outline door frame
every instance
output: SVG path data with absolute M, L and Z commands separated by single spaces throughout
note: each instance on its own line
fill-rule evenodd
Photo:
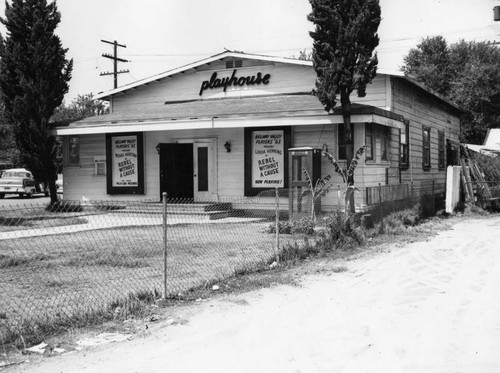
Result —
M 218 153 L 217 149 L 218 143 L 216 137 L 205 137 L 201 138 L 173 138 L 171 142 L 182 143 L 193 143 L 193 189 L 194 201 L 216 201 L 218 197 L 218 158 L 217 160 Z M 198 165 L 197 158 L 197 151 L 198 145 L 208 145 L 208 192 L 197 192 L 197 174 L 198 173 L 197 166 Z

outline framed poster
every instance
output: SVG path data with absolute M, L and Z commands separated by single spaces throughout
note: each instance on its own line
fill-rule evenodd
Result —
M 286 188 L 288 184 L 288 159 L 287 152 L 291 142 L 291 132 L 290 127 L 278 127 L 274 128 L 247 128 L 245 131 L 245 195 L 249 196 L 257 194 L 265 189 Z
M 106 134 L 107 194 L 144 194 L 144 176 L 143 153 L 143 133 L 124 133 L 120 134 Z

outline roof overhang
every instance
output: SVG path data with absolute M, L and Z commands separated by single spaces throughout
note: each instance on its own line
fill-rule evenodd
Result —
M 87 125 L 83 124 L 76 127 L 60 127 L 53 130 L 53 134 L 61 136 L 72 135 L 81 135 L 115 133 L 138 132 L 169 131 L 188 130 L 241 128 L 260 127 L 297 126 L 330 125 L 343 123 L 343 116 L 338 114 L 328 114 L 307 115 L 260 116 L 230 117 L 213 117 L 190 119 L 160 120 L 144 121 L 125 121 L 113 123 L 90 123 Z M 399 129 L 403 128 L 403 118 L 389 117 L 376 113 L 360 113 L 351 115 L 351 123 L 374 123 Z

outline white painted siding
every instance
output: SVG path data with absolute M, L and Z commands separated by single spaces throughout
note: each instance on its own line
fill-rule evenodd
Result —
M 410 121 L 410 153 L 409 157 L 410 167 L 401 173 L 402 182 L 412 182 L 417 184 L 431 185 L 433 180 L 440 191 L 444 191 L 446 180 L 446 167 L 439 169 L 438 164 L 438 131 L 444 132 L 445 138 L 459 143 L 460 122 L 459 113 L 454 109 L 421 90 L 400 79 L 392 79 L 392 86 L 394 111 Z M 431 169 L 424 170 L 422 165 L 423 149 L 423 127 L 430 127 Z
M 245 68 L 237 69 L 237 76 L 252 76 L 259 72 L 263 74 L 272 74 L 268 85 L 260 85 L 229 87 L 225 93 L 222 88 L 206 89 L 201 96 L 199 94 L 202 82 L 209 79 L 215 71 L 220 78 L 230 76 L 233 69 L 196 71 L 191 70 L 184 73 L 139 87 L 114 97 L 112 107 L 114 112 L 123 111 L 145 110 L 151 108 L 164 106 L 165 102 L 190 100 L 230 98 L 250 96 L 304 92 L 311 92 L 315 85 L 316 76 L 312 67 L 280 64 L 272 65 L 267 64 L 260 66 L 253 66 Z M 387 107 L 386 96 L 386 79 L 383 74 L 375 78 L 372 84 L 367 86 L 367 96 L 360 98 L 354 91 L 351 97 L 352 101 L 383 108 Z

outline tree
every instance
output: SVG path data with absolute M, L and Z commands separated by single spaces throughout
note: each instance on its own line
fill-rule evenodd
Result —
M 461 141 L 468 143 L 482 144 L 484 140 L 487 129 L 493 127 L 500 127 L 500 50 L 494 45 L 484 42 L 466 41 L 462 40 L 448 46 L 443 37 L 438 36 L 424 40 L 408 53 L 404 60 L 405 64 L 402 68 L 406 75 L 409 75 L 463 108 L 468 113 L 462 116 L 462 126 Z
M 94 99 L 92 92 L 87 94 L 79 95 L 73 100 L 69 106 L 67 106 L 63 103 L 55 110 L 53 115 L 50 120 L 53 126 L 67 125 L 72 122 L 89 117 L 102 115 L 108 113 L 109 109 L 103 101 Z
M 14 163 L 15 159 L 17 159 L 17 150 L 14 139 L 13 131 L 11 127 L 5 117 L 5 109 L 3 103 L 4 102 L 0 102 L 0 163 L 4 162 L 9 163 Z M 4 49 L 3 48 L 4 40 L 2 35 L 0 33 L 0 57 Z
M 449 94 L 451 79 L 451 67 L 450 52 L 446 40 L 441 36 L 429 37 L 422 40 L 415 49 L 411 49 L 408 54 L 404 59 L 405 64 L 402 69 L 406 75 L 413 76 L 419 76 L 418 80 L 423 83 L 428 87 L 443 95 Z
M 366 93 L 366 88 L 376 75 L 378 60 L 374 50 L 380 41 L 377 32 L 380 22 L 380 8 L 378 0 L 310 0 L 312 11 L 307 18 L 315 24 L 315 30 L 309 33 L 313 39 L 313 51 L 312 55 L 313 65 L 317 76 L 315 94 L 323 105 L 326 111 L 330 113 L 337 103 L 337 95 L 340 95 L 340 101 L 342 110 L 345 139 L 347 165 L 353 159 L 353 132 L 351 120 L 351 106 L 350 95 L 355 89 L 359 97 L 364 97 Z M 354 179 L 351 173 L 348 182 L 349 187 L 354 184 Z M 351 198 L 350 209 L 354 213 L 354 200 Z
M 5 18 L 0 19 L 7 31 L 7 36 L 1 47 L 0 84 L 7 119 L 14 129 L 15 137 L 24 165 L 29 168 L 37 179 L 49 183 L 51 203 L 57 202 L 55 182 L 57 178 L 56 158 L 57 154 L 57 143 L 55 137 L 50 135 L 49 120 L 58 106 L 62 103 L 64 95 L 68 90 L 68 83 L 71 77 L 72 67 L 72 60 L 68 61 L 65 56 L 67 49 L 63 48 L 60 39 L 54 32 L 60 21 L 60 15 L 55 2 L 49 3 L 45 0 L 12 0 L 11 4 L 6 2 Z

